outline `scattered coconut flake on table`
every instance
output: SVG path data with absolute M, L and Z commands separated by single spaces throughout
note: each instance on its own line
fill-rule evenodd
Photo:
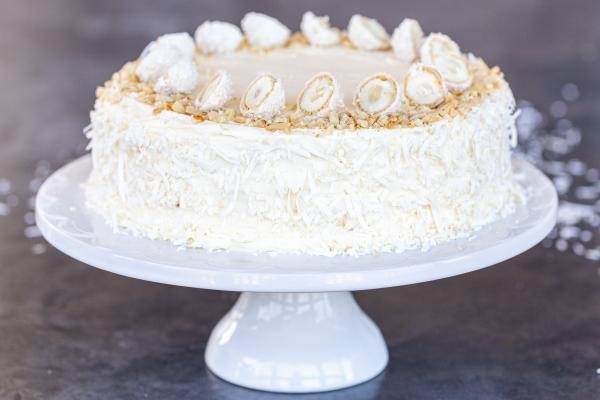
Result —
M 0 178 L 0 216 L 7 216 L 10 214 L 10 210 L 18 203 L 18 199 L 15 195 L 11 193 L 12 184 L 9 180 L 4 178 Z
M 35 243 L 31 248 L 31 252 L 35 255 L 39 255 L 45 253 L 47 249 L 47 247 L 45 244 L 41 243 Z
M 24 234 L 26 238 L 36 238 L 42 236 L 40 231 L 38 227 L 35 225 L 31 225 L 33 226 L 27 226 L 24 230 Z
M 24 217 L 24 221 L 26 225 L 31 225 L 35 224 L 35 216 L 34 212 L 30 211 L 29 211 L 25 213 Z
M 13 208 L 17 207 L 20 201 L 18 196 L 16 194 L 12 193 L 10 193 L 10 194 L 6 196 L 5 203 L 9 206 L 7 207 Z
M 36 164 L 33 176 L 27 186 L 31 194 L 27 200 L 27 209 L 23 215 L 23 219 L 25 226 L 23 232 L 24 237 L 28 239 L 39 239 L 42 235 L 36 224 L 35 217 L 35 203 L 36 195 L 43 182 L 53 171 L 48 161 L 44 160 L 40 160 Z M 37 255 L 45 253 L 48 247 L 43 243 L 34 243 L 31 248 L 31 253 Z M 13 199 L 14 205 L 10 205 L 13 207 L 18 204 L 18 198 Z M 2 214 L 1 205 L 0 206 L 0 215 Z M 2 185 L 2 184 L 0 179 L 0 190 Z M 69 156 L 69 160 L 74 158 Z
M 6 195 L 10 193 L 11 189 L 11 185 L 10 181 L 4 178 L 0 178 L 0 195 Z
M 568 110 L 568 102 L 574 102 L 579 96 L 579 89 L 574 83 L 566 83 L 561 89 L 562 99 L 552 102 L 546 117 L 529 102 L 523 101 L 518 102 L 520 114 L 517 120 L 517 126 L 519 137 L 517 152 L 542 170 L 553 182 L 559 195 L 559 207 L 556 227 L 541 244 L 547 247 L 552 247 L 561 252 L 570 250 L 576 255 L 595 261 L 600 260 L 599 230 L 600 226 L 600 173 L 597 169 L 572 156 L 582 141 L 582 132 L 567 118 Z

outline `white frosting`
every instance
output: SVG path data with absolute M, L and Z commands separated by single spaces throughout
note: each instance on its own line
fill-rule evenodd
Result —
M 285 107 L 285 96 L 282 84 L 281 79 L 270 74 L 262 74 L 252 81 L 249 85 L 240 102 L 240 111 L 246 116 L 270 119 Z
M 88 204 L 115 228 L 126 228 L 128 232 L 156 239 L 167 239 L 176 244 L 211 249 L 234 249 L 251 251 L 296 252 L 325 255 L 374 253 L 427 247 L 437 243 L 468 235 L 481 226 L 511 211 L 520 194 L 512 181 L 508 136 L 514 129 L 514 101 L 509 86 L 505 85 L 484 99 L 467 114 L 418 128 L 370 129 L 319 135 L 313 130 L 297 130 L 289 134 L 273 133 L 259 128 L 209 122 L 197 123 L 191 117 L 167 111 L 154 115 L 151 107 L 128 96 L 116 104 L 98 101 L 92 115 L 90 135 L 94 167 L 86 189 Z
M 353 45 L 360 49 L 367 50 L 378 50 L 387 48 L 389 45 L 389 37 L 384 27 L 375 20 L 361 15 L 356 14 L 351 17 L 347 30 L 348 30 L 348 36 Z
M 245 15 L 240 23 L 250 45 L 266 48 L 278 47 L 284 45 L 287 41 L 291 33 L 289 29 L 279 21 L 274 18 L 264 14 L 254 12 L 250 12 Z
M 196 106 L 198 106 L 201 111 L 207 111 L 219 108 L 223 106 L 228 101 L 233 97 L 233 82 L 230 74 L 226 71 L 221 70 L 216 72 L 216 73 L 207 84 L 197 98 L 195 102 Z
M 169 67 L 165 74 L 159 78 L 154 86 L 155 91 L 165 93 L 189 93 L 193 91 L 198 82 L 199 75 L 198 70 L 193 61 L 187 60 L 182 60 Z
M 404 61 L 409 63 L 415 61 L 419 55 L 419 50 L 424 40 L 424 34 L 417 20 L 406 18 L 401 23 L 394 31 L 392 36 L 391 43 L 393 50 L 397 57 Z
M 238 27 L 230 23 L 218 21 L 206 21 L 196 28 L 194 37 L 197 45 L 203 52 L 208 54 L 215 53 L 222 53 L 234 51 L 238 48 L 243 38 L 241 31 Z
M 302 32 L 307 38 L 312 45 L 325 47 L 337 44 L 340 40 L 340 31 L 337 29 L 330 26 L 329 20 L 329 16 L 317 16 L 310 11 L 304 13 L 300 26 Z

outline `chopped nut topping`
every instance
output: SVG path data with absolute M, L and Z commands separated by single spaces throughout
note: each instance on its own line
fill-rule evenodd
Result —
M 480 59 L 469 59 L 468 63 L 469 71 L 473 77 L 473 84 L 462 93 L 450 93 L 442 104 L 433 109 L 425 106 L 411 105 L 391 114 L 379 116 L 370 116 L 356 108 L 330 112 L 324 116 L 307 118 L 292 105 L 287 107 L 269 121 L 259 118 L 245 117 L 239 110 L 239 99 L 232 100 L 219 109 L 208 112 L 201 111 L 194 105 L 194 95 L 181 93 L 169 94 L 155 93 L 152 86 L 140 81 L 134 74 L 138 61 L 128 63 L 101 87 L 95 91 L 99 102 L 119 103 L 124 97 L 133 97 L 142 102 L 151 106 L 153 115 L 158 115 L 165 110 L 176 112 L 192 116 L 198 123 L 209 121 L 220 123 L 232 123 L 250 126 L 261 127 L 274 132 L 290 132 L 294 129 L 317 129 L 322 130 L 321 134 L 326 134 L 334 130 L 354 130 L 364 128 L 387 129 L 422 126 L 445 119 L 464 116 L 486 96 L 506 85 L 501 70 L 497 67 L 490 68 Z

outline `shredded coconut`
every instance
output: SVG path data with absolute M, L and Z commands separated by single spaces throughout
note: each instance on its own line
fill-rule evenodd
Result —
M 206 21 L 197 28 L 194 35 L 197 46 L 205 53 L 224 53 L 236 50 L 242 41 L 243 37 L 239 28 L 231 23 L 218 21 Z
M 519 115 L 517 122 L 519 141 L 517 152 L 533 163 L 552 179 L 559 196 L 559 207 L 556 227 L 542 243 L 546 247 L 552 247 L 561 252 L 571 249 L 574 254 L 593 261 L 600 260 L 600 238 L 598 234 L 600 226 L 600 174 L 598 169 L 589 166 L 584 162 L 572 156 L 580 145 L 582 138 L 580 130 L 569 120 L 562 117 L 554 118 L 551 112 L 545 116 L 529 102 L 522 100 L 519 104 Z M 563 98 L 567 101 L 573 101 L 577 99 L 570 94 L 579 89 L 573 84 L 569 83 L 564 86 L 569 88 L 570 93 L 563 93 Z
M 339 30 L 330 26 L 329 20 L 329 16 L 315 16 L 315 14 L 309 11 L 304 13 L 300 26 L 301 30 L 312 45 L 319 46 L 331 46 L 340 42 L 340 34 Z
M 384 134 L 377 130 L 364 129 L 350 135 L 274 134 L 263 129 L 234 124 L 206 122 L 199 124 L 188 117 L 169 111 L 154 114 L 151 107 L 132 98 L 125 98 L 120 103 L 99 102 L 92 116 L 92 154 L 95 166 L 87 186 L 87 203 L 116 228 L 123 227 L 143 236 L 170 240 L 176 244 L 210 249 L 233 248 L 251 251 L 296 252 L 327 255 L 344 254 L 354 255 L 386 251 L 402 251 L 408 248 L 427 248 L 437 243 L 470 234 L 475 229 L 505 214 L 517 199 L 519 191 L 512 182 L 507 126 L 512 118 L 512 96 L 508 87 L 502 87 L 472 110 L 468 117 L 445 120 L 427 127 L 390 130 Z M 271 76 L 257 86 L 268 90 L 272 85 Z
M 254 46 L 265 48 L 271 48 L 281 46 L 285 44 L 290 36 L 290 30 L 278 20 L 274 18 L 264 14 L 253 12 L 245 14 L 241 22 L 242 28 L 250 44 Z

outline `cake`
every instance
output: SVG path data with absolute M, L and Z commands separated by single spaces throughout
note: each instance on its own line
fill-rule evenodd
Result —
M 331 26 L 328 18 L 308 12 L 301 17 L 300 32 L 293 33 L 277 19 L 258 13 L 246 13 L 239 27 L 228 22 L 204 21 L 192 36 L 187 33 L 166 34 L 151 42 L 136 60 L 129 62 L 99 89 L 88 129 L 93 167 L 85 188 L 87 206 L 116 230 L 143 237 L 169 241 L 178 246 L 216 250 L 323 255 L 359 255 L 420 249 L 474 234 L 478 229 L 510 214 L 525 197 L 512 178 L 511 144 L 515 139 L 515 101 L 510 88 L 498 67 L 489 68 L 481 58 L 463 52 L 449 36 L 439 33 L 424 34 L 417 20 L 404 19 L 391 35 L 374 19 L 354 14 L 345 31 Z

